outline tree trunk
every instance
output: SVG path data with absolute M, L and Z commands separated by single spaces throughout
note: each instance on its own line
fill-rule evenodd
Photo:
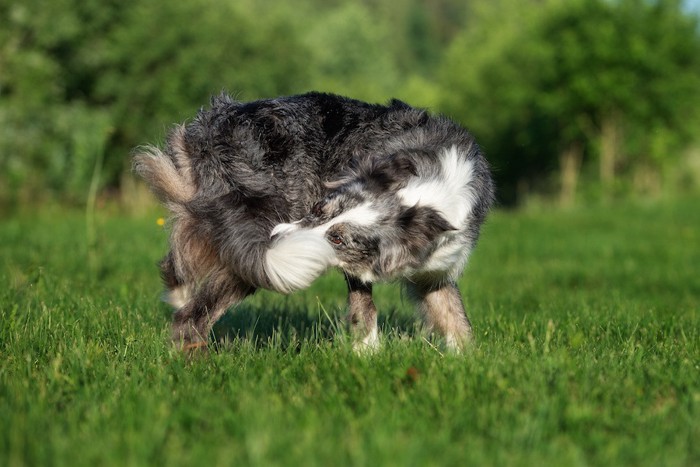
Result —
M 582 144 L 578 142 L 574 142 L 567 146 L 565 150 L 560 153 L 560 175 L 561 179 L 560 196 L 560 204 L 563 206 L 569 206 L 574 205 L 583 154 L 583 148 Z
M 614 114 L 610 114 L 604 118 L 601 128 L 601 143 L 599 172 L 603 199 L 607 200 L 611 197 L 613 186 L 614 188 L 616 164 L 619 158 L 619 155 L 622 132 L 619 118 Z

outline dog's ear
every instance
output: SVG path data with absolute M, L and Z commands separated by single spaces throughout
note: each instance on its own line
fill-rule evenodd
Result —
M 388 157 L 385 165 L 386 167 L 384 170 L 388 171 L 393 174 L 396 179 L 405 179 L 411 176 L 417 176 L 418 174 L 415 164 L 408 154 L 401 152 Z
M 432 208 L 424 206 L 412 206 L 402 210 L 396 221 L 398 234 L 381 243 L 379 259 L 377 265 L 383 275 L 391 275 L 394 271 L 406 267 L 418 267 L 430 251 L 430 246 L 437 237 L 445 232 L 457 230 L 439 212 Z
M 409 247 L 412 251 L 417 251 L 426 247 L 441 234 L 450 231 L 457 230 L 437 211 L 431 207 L 415 205 L 402 210 L 397 220 L 403 244 Z
M 415 164 L 407 152 L 399 152 L 383 157 L 372 157 L 356 160 L 351 163 L 349 173 L 345 176 L 333 181 L 324 182 L 324 187 L 328 189 L 336 189 L 347 183 L 354 181 L 359 181 L 363 183 L 367 190 L 379 193 L 395 190 L 410 177 L 418 174 Z
M 382 192 L 395 189 L 402 183 L 406 181 L 409 177 L 417 175 L 417 170 L 413 161 L 408 154 L 400 153 L 396 153 L 386 157 L 369 160 L 360 170 L 361 177 L 365 179 L 367 185 L 370 190 Z

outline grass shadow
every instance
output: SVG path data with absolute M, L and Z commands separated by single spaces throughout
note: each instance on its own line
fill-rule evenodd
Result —
M 349 338 L 344 316 L 345 310 L 326 310 L 320 305 L 313 311 L 300 306 L 273 306 L 264 308 L 251 304 L 244 303 L 230 310 L 214 325 L 213 336 L 216 343 L 224 343 L 244 339 L 253 343 L 256 348 L 276 347 L 286 351 L 299 350 L 304 343 L 319 345 Z M 419 333 L 420 322 L 414 314 L 397 308 L 393 308 L 378 315 L 378 326 L 383 336 L 402 336 L 413 337 Z

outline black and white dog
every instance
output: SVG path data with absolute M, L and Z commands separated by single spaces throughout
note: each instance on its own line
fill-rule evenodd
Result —
M 378 346 L 377 312 L 372 300 L 372 282 L 401 279 L 416 302 L 428 328 L 443 335 L 448 347 L 458 350 L 473 338 L 456 283 L 478 238 L 479 230 L 493 199 L 493 185 L 488 164 L 471 135 L 457 124 L 394 100 L 387 106 L 369 104 L 329 94 L 311 93 L 304 95 L 243 103 L 224 95 L 214 98 L 210 109 L 200 111 L 194 121 L 173 130 L 163 151 L 150 146 L 134 157 L 134 169 L 172 212 L 171 249 L 160 265 L 167 291 L 166 300 L 175 307 L 172 339 L 184 349 L 205 345 L 213 324 L 230 307 L 260 287 L 286 293 L 307 287 L 330 266 L 344 271 L 349 291 L 349 325 L 359 348 Z

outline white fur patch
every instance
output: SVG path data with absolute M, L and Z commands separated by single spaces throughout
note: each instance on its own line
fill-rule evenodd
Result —
M 163 301 L 169 304 L 177 309 L 182 308 L 188 301 L 190 297 L 189 288 L 185 286 L 181 286 L 176 288 L 166 291 L 163 296 Z
M 467 262 L 471 249 L 470 245 L 468 245 L 463 237 L 459 237 L 453 234 L 448 234 L 439 241 L 438 246 L 420 269 L 422 271 L 441 271 L 446 272 L 454 281 L 458 278 Z
M 322 231 L 324 232 L 333 225 L 341 223 L 350 223 L 362 226 L 370 226 L 376 223 L 379 217 L 379 213 L 375 210 L 370 202 L 366 202 L 350 209 L 342 213 L 323 224 L 314 228 L 313 230 Z
M 451 225 L 460 230 L 467 227 L 471 213 L 476 202 L 476 196 L 471 185 L 473 177 L 473 162 L 467 158 L 457 147 L 453 146 L 443 150 L 439 157 L 440 171 L 437 177 L 427 178 L 416 177 L 411 179 L 406 186 L 397 193 L 403 203 L 408 206 L 428 206 L 437 210 Z M 435 250 L 421 267 L 420 271 L 427 272 L 436 271 L 445 272 L 455 280 L 463 269 L 467 261 L 471 248 L 464 237 L 456 232 L 448 232 L 439 239 Z
M 324 235 L 315 230 L 308 230 L 304 229 L 292 231 L 282 237 L 266 252 L 265 261 L 265 270 L 273 288 L 278 291 L 286 293 L 306 288 L 327 269 L 336 263 L 335 251 L 326 240 Z
M 374 224 L 378 219 L 380 213 L 373 209 L 371 203 L 367 202 L 350 209 L 342 213 L 323 224 L 308 230 L 325 233 L 325 231 L 332 226 L 339 223 L 352 223 L 357 225 L 368 226 Z M 280 223 L 274 227 L 270 234 L 271 238 L 277 235 L 284 236 L 300 229 L 299 223 L 302 221 L 300 220 L 290 223 Z
M 462 155 L 457 147 L 453 146 L 448 149 L 445 149 L 439 158 L 440 164 L 440 173 L 437 178 L 423 178 L 417 177 L 411 178 L 406 186 L 397 193 L 406 206 L 429 206 L 439 211 L 451 225 L 459 229 L 464 227 L 475 203 L 475 196 L 470 185 L 473 177 L 473 162 Z
M 356 353 L 360 354 L 371 353 L 379 349 L 380 345 L 378 330 L 377 326 L 374 326 L 367 334 L 364 338 L 356 340 L 353 344 L 353 349 Z
M 373 271 L 369 270 L 367 270 L 361 274 L 359 278 L 365 283 L 369 283 L 377 281 L 378 279 L 376 275 Z
M 298 225 L 300 221 L 296 221 L 292 223 L 282 223 L 275 226 L 271 232 L 270 235 L 271 238 L 277 235 L 285 235 L 299 229 L 299 225 Z

